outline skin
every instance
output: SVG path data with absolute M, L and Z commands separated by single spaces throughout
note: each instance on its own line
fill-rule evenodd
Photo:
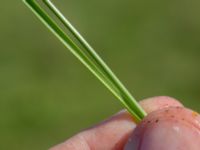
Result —
M 124 150 L 166 150 L 199 150 L 200 144 L 200 116 L 195 112 L 191 110 L 184 108 L 182 104 L 176 100 L 169 97 L 163 96 L 161 97 L 155 97 L 143 100 L 140 104 L 148 114 L 141 123 L 140 122 L 137 126 L 132 117 L 126 111 L 122 111 L 113 116 L 109 119 L 91 128 L 81 132 L 71 138 L 60 144 L 50 149 L 51 150 Z

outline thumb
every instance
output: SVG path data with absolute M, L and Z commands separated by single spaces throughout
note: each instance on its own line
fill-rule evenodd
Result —
M 199 150 L 200 146 L 200 116 L 196 113 L 188 109 L 181 107 L 171 107 L 156 111 L 155 111 L 151 113 L 141 122 L 133 133 L 128 142 L 125 146 L 125 150 Z

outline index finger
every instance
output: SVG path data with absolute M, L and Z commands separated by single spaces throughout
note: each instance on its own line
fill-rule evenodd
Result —
M 103 150 L 101 149 L 108 150 L 119 150 L 123 149 L 124 146 L 133 130 L 135 129 L 136 125 L 136 124 L 133 119 L 127 111 L 121 111 L 107 120 L 99 124 L 76 135 L 63 143 L 56 146 L 49 150 L 81 150 L 79 149 L 86 150 Z M 147 99 L 144 100 L 140 102 L 141 105 L 147 113 L 160 109 L 171 106 L 181 106 L 183 105 L 173 98 L 163 96 L 161 97 L 155 97 Z

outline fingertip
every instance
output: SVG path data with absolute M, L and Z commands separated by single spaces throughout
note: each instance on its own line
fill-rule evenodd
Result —
M 90 147 L 94 149 L 98 148 L 101 149 L 122 149 L 133 131 L 135 129 L 136 125 L 133 118 L 126 110 L 121 111 L 110 118 L 97 125 L 93 126 L 93 127 L 86 130 L 71 138 L 65 142 L 49 150 L 52 150 L 72 149 L 74 150 L 79 149 L 85 146 L 85 148 Z M 159 96 L 157 97 L 149 98 L 141 101 L 140 104 L 147 113 L 149 113 L 153 111 L 167 107 L 173 106 L 177 106 L 181 107 L 183 106 L 180 102 L 173 98 L 165 96 Z
M 148 113 L 161 109 L 168 107 L 172 107 L 170 106 L 177 107 L 175 106 L 183 107 L 183 106 L 177 99 L 167 96 L 156 96 L 158 97 L 153 97 L 145 99 L 139 102 L 140 104 L 147 113 Z
M 144 150 L 169 150 L 173 149 L 190 150 L 188 149 L 195 150 L 199 150 L 200 144 L 200 116 L 198 113 L 183 107 L 171 107 L 159 110 L 158 110 L 151 113 L 141 122 L 133 133 L 130 137 L 124 149 L 127 150 L 137 149 Z

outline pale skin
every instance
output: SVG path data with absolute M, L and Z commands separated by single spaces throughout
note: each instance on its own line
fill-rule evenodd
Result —
M 145 99 L 139 103 L 148 114 L 148 115 L 140 124 L 136 124 L 134 120 L 128 112 L 124 111 L 120 112 L 103 122 L 91 128 L 81 132 L 71 138 L 60 144 L 50 149 L 51 150 L 162 150 L 199 150 L 200 144 L 200 116 L 195 112 L 185 108 L 183 106 L 180 102 L 172 98 L 163 96 Z

